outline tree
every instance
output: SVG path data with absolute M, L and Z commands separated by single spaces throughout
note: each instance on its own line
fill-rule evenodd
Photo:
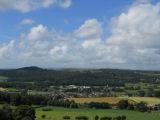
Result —
M 136 106 L 136 110 L 140 111 L 141 112 L 147 112 L 148 110 L 147 104 L 144 102 L 139 102 L 141 103 L 137 103 Z
M 2 109 L 0 111 L 0 120 L 13 120 L 13 117 L 12 110 L 8 105 L 4 105 Z
M 121 120 L 126 120 L 127 117 L 124 115 L 121 117 Z
M 70 116 L 63 116 L 63 119 L 66 120 L 70 120 L 71 119 Z
M 95 120 L 98 120 L 99 118 L 99 116 L 97 114 L 95 117 Z
M 42 115 L 41 118 L 44 119 L 46 118 L 46 115 Z
M 29 119 L 27 120 L 31 119 L 29 120 L 35 120 L 36 116 L 35 118 L 35 111 L 32 107 L 25 105 L 20 105 L 22 106 L 18 106 L 15 111 L 14 114 L 15 120 Z M 31 118 L 28 118 L 29 117 Z
M 128 100 L 120 100 L 118 104 L 117 105 L 118 108 L 121 109 L 127 109 L 127 108 L 129 105 Z
M 88 117 L 86 116 L 79 116 L 74 119 L 78 120 L 88 120 Z
M 103 117 L 101 118 L 99 119 L 101 120 L 112 120 L 112 117 Z

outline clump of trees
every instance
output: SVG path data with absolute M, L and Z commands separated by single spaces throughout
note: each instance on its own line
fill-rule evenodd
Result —
M 69 116 L 63 116 L 63 119 L 66 120 L 70 120 L 72 118 Z
M 97 102 L 90 102 L 88 105 L 89 108 L 104 109 L 110 109 L 111 107 L 109 103 L 104 103 L 106 102 L 101 103 Z
M 118 104 L 117 105 L 118 109 L 122 109 L 135 110 L 142 112 L 147 112 L 149 109 L 146 103 L 144 102 L 142 102 L 134 104 L 129 103 L 128 100 L 120 100 Z
M 30 106 L 25 105 L 19 106 L 14 110 L 10 108 L 11 107 L 5 105 L 1 110 L 0 108 L 0 120 L 35 120 L 36 116 L 35 117 L 35 112 L 34 108 L 33 108 Z
M 5 104 L 3 103 L 7 103 L 15 106 L 24 105 L 44 105 L 57 106 L 69 108 L 78 108 L 78 104 L 73 101 L 65 100 L 61 98 L 56 98 L 54 99 L 50 96 L 35 95 L 31 95 L 20 93 L 22 94 L 18 93 L 12 93 L 14 94 L 4 92 L 0 92 L 0 103 Z

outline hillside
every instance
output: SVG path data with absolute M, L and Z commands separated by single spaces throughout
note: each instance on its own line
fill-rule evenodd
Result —
M 138 82 L 148 83 L 159 84 L 160 82 L 160 72 L 158 71 L 144 71 L 128 70 L 108 69 L 70 69 L 54 70 L 44 69 L 37 67 L 24 67 L 24 68 L 5 70 L 0 70 L 0 76 L 7 77 L 7 84 L 4 82 L 0 83 L 1 86 L 9 86 L 10 84 L 14 86 L 18 86 L 20 83 L 20 86 L 24 85 L 24 83 L 28 85 L 32 85 L 29 83 L 34 83 L 34 85 L 39 86 L 43 86 L 48 87 L 46 86 L 69 85 L 88 86 L 107 86 L 105 85 L 114 86 L 124 86 L 125 83 L 140 83 Z

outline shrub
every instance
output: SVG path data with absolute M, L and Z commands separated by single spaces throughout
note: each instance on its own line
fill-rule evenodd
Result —
M 42 115 L 41 118 L 44 119 L 46 118 L 46 115 Z
M 79 116 L 74 119 L 78 120 L 88 120 L 88 117 L 86 116 Z
M 52 109 L 50 108 L 43 108 L 42 111 L 52 111 Z
M 127 108 L 129 105 L 128 100 L 120 100 L 118 104 L 117 105 L 119 109 L 127 109 Z
M 70 120 L 70 116 L 63 116 L 63 119 L 66 120 Z
M 95 117 L 95 120 L 98 120 L 99 118 L 99 116 L 97 114 Z
M 141 112 L 147 112 L 148 110 L 147 104 L 144 102 L 139 102 L 141 103 L 137 103 L 136 106 L 136 110 L 140 111 Z
M 101 120 L 112 120 L 112 117 L 103 117 L 101 118 L 99 119 Z

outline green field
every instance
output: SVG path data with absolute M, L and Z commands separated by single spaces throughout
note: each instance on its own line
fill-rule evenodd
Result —
M 3 76 L 0 76 L 0 82 L 6 82 L 8 78 Z
M 71 120 L 75 120 L 75 117 L 78 116 L 88 116 L 89 118 L 89 120 L 94 120 L 95 115 L 98 115 L 99 117 L 110 116 L 112 117 L 121 115 L 125 115 L 127 116 L 127 120 L 160 120 L 160 112 L 150 113 L 143 113 L 134 111 L 122 110 L 104 110 L 88 109 L 75 109 L 63 108 L 53 107 L 49 107 L 53 109 L 53 111 L 44 111 L 40 110 L 43 108 L 37 109 L 36 114 L 37 117 L 36 120 L 62 120 L 63 116 L 70 116 L 71 118 Z M 42 114 L 43 115 L 46 115 L 46 119 L 41 119 Z
M 13 88 L 3 88 L 8 91 L 13 92 L 17 91 L 17 89 Z

